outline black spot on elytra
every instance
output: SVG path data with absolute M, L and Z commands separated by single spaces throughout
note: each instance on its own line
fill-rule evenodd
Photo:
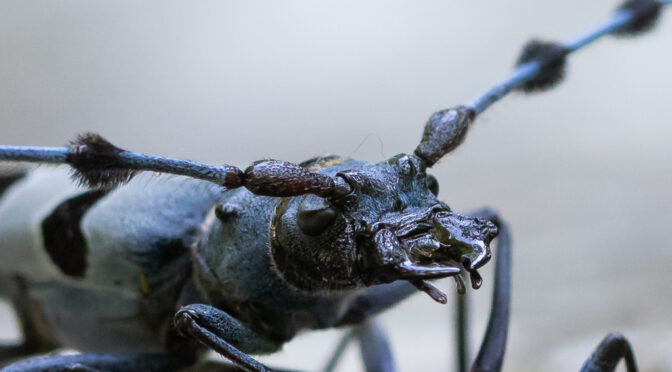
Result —
M 24 172 L 16 172 L 18 173 L 8 174 L 0 174 L 0 198 L 4 192 L 14 183 L 24 177 L 26 173 Z
M 108 190 L 91 190 L 83 193 L 67 200 L 57 206 L 52 212 L 41 224 L 44 243 L 48 255 L 64 274 L 74 277 L 83 277 L 86 271 L 88 250 L 85 239 L 81 230 L 81 220 L 84 214 L 100 199 L 105 196 Z

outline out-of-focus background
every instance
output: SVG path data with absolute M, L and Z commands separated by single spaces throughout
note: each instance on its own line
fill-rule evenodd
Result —
M 330 152 L 374 161 L 415 149 L 425 120 L 436 110 L 469 101 L 508 73 L 523 44 L 532 37 L 565 39 L 603 19 L 619 2 L 610 0 L 546 2 L 529 0 L 479 1 L 336 1 L 230 2 L 210 1 L 114 2 L 5 0 L 0 3 L 0 144 L 62 145 L 81 131 L 96 131 L 123 147 L 143 152 L 244 166 L 257 159 L 274 158 L 295 161 Z M 512 321 L 505 371 L 574 371 L 608 331 L 619 330 L 631 338 L 643 371 L 672 371 L 672 288 L 669 268 L 672 264 L 672 109 L 672 13 L 667 11 L 656 30 L 644 37 L 602 41 L 571 58 L 567 80 L 552 92 L 529 96 L 517 94 L 496 105 L 477 121 L 463 146 L 432 169 L 441 184 L 440 196 L 459 212 L 485 205 L 496 207 L 511 224 L 515 244 Z M 451 305 L 441 306 L 420 294 L 382 316 L 401 371 L 453 371 Z M 298 336 L 282 353 L 262 359 L 276 365 L 315 370 L 323 364 L 339 336 L 338 330 Z M 489 307 L 492 271 L 484 271 L 486 286 L 472 295 L 474 348 L 480 339 Z M 13 340 L 19 335 L 8 307 L 0 307 L 0 340 Z M 360 370 L 355 347 L 350 348 L 340 371 Z M 452 294 L 452 280 L 439 285 Z

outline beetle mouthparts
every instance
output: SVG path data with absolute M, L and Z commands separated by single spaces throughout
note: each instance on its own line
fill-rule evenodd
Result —
M 410 280 L 410 283 L 414 285 L 417 289 L 424 292 L 434 300 L 439 303 L 443 304 L 447 304 L 447 298 L 446 294 L 428 282 L 424 280 Z
M 446 211 L 440 211 L 431 215 L 431 221 L 414 221 L 413 228 L 409 228 L 407 224 L 393 231 L 411 262 L 418 266 L 441 268 L 449 267 L 460 270 L 448 275 L 435 276 L 440 277 L 452 276 L 456 282 L 457 292 L 463 295 L 467 290 L 461 274 L 468 271 L 471 288 L 478 289 L 482 286 L 483 280 L 477 269 L 486 264 L 491 259 L 490 242 L 498 233 L 497 227 L 489 221 L 473 217 L 461 215 Z M 443 303 L 444 294 L 423 280 L 419 282 L 412 282 L 418 289 L 426 293 L 437 302 Z
M 463 295 L 466 293 L 466 287 L 463 279 L 461 275 L 457 275 L 453 277 L 456 283 L 457 291 L 458 294 Z
M 433 219 L 434 227 L 432 231 L 433 238 L 437 240 L 441 247 L 434 255 L 447 259 L 451 259 L 461 263 L 466 271 L 470 272 L 472 279 L 472 287 L 480 287 L 480 276 L 476 270 L 488 262 L 491 258 L 490 243 L 498 234 L 498 229 L 492 222 L 475 217 L 465 216 L 449 212 L 438 212 Z
M 426 281 L 453 276 L 456 282 L 457 292 L 462 295 L 467 291 L 461 273 L 469 272 L 471 287 L 478 290 L 484 281 L 477 270 L 491 259 L 490 242 L 499 232 L 493 223 L 479 218 L 461 215 L 446 211 L 430 210 L 424 213 L 414 212 L 392 218 L 377 225 L 373 234 L 373 244 L 374 248 L 367 283 L 383 283 L 399 280 L 407 280 L 419 290 L 424 292 L 437 302 L 446 303 L 446 295 Z
M 437 288 L 433 285 L 425 280 L 409 280 L 409 282 L 415 286 L 419 290 L 427 294 L 431 298 L 437 302 L 443 304 L 447 304 L 447 297 L 445 293 Z M 464 295 L 466 292 L 466 287 L 462 276 L 460 274 L 452 276 L 456 283 L 456 290 L 459 295 Z M 474 269 L 470 274 L 471 284 L 472 282 L 472 288 L 476 289 L 480 288 L 482 281 L 480 274 Z

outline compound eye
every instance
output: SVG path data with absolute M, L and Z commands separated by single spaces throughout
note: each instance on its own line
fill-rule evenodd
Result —
M 311 195 L 306 197 L 300 207 L 297 213 L 297 224 L 303 233 L 310 236 L 315 236 L 320 234 L 333 224 L 338 214 L 336 210 L 328 204 L 324 199 Z
M 426 182 L 427 186 L 432 193 L 436 196 L 438 196 L 439 189 L 439 185 L 437 180 L 434 176 L 430 175 L 427 175 Z

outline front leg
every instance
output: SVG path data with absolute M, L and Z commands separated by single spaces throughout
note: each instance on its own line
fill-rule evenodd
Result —
M 248 353 L 261 354 L 277 351 L 281 345 L 255 332 L 236 319 L 223 311 L 208 305 L 198 304 L 183 306 L 176 314 L 174 320 L 176 328 L 185 336 L 192 338 L 215 351 L 247 371 L 262 372 L 271 371 L 268 367 L 249 356 Z
M 399 303 L 411 295 L 418 292 L 417 288 L 407 281 L 400 280 L 392 283 L 373 286 L 365 289 L 363 293 L 355 298 L 347 311 L 337 326 L 355 325 L 360 324 L 368 318 L 373 316 Z
M 584 363 L 580 372 L 613 372 L 621 359 L 624 359 L 627 371 L 630 372 L 637 372 L 637 368 L 633 352 L 627 339 L 620 334 L 612 333 L 606 336 L 591 355 Z
M 489 209 L 484 209 L 471 214 L 475 217 L 479 217 L 493 222 L 499 229 L 495 260 L 495 276 L 490 315 L 485 335 L 474 363 L 471 372 L 497 372 L 501 371 L 506 346 L 509 321 L 511 286 L 511 242 L 510 233 L 507 225 L 496 212 Z M 458 343 L 466 343 L 466 330 L 459 333 L 465 338 Z M 467 359 L 467 355 L 461 355 L 460 358 Z M 464 354 L 464 349 L 460 349 Z

